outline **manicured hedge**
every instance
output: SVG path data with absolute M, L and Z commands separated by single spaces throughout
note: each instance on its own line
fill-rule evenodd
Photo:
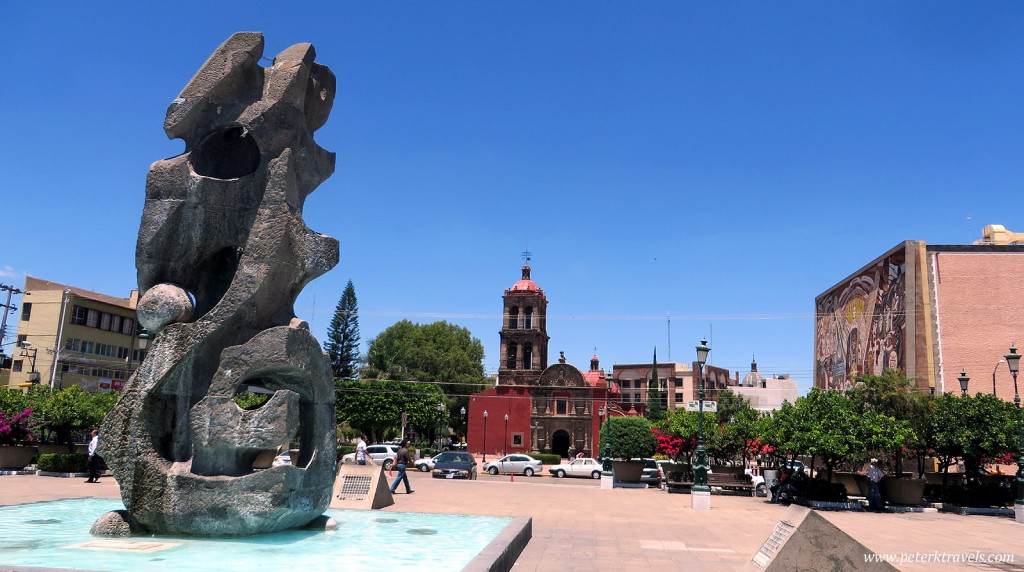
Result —
M 337 447 L 337 459 L 340 461 L 344 455 L 356 452 L 356 445 L 352 444 L 339 444 Z
M 543 464 L 548 465 L 557 465 L 561 463 L 561 459 L 560 455 L 555 454 L 543 453 L 538 453 L 532 452 L 528 454 L 535 459 L 540 460 Z
M 40 454 L 37 463 L 37 470 L 44 472 L 67 473 L 78 473 L 87 471 L 87 455 L 78 453 L 51 453 L 47 454 Z

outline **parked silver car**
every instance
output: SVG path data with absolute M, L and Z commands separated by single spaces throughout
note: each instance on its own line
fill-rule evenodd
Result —
M 541 471 L 544 466 L 541 461 L 524 454 L 511 454 L 494 461 L 484 464 L 483 469 L 492 475 L 496 475 L 500 473 L 522 474 L 526 476 L 531 476 Z
M 600 462 L 593 458 L 577 458 L 569 463 L 557 465 L 548 469 L 548 472 L 558 478 L 562 478 L 567 476 L 600 479 L 602 471 L 602 466 Z
M 377 464 L 382 464 L 385 470 L 389 470 L 393 465 L 400 447 L 396 445 L 376 444 L 378 445 L 371 445 L 367 447 L 367 453 L 372 460 Z M 355 463 L 355 453 L 350 453 L 343 456 L 342 462 L 346 464 L 351 464 Z

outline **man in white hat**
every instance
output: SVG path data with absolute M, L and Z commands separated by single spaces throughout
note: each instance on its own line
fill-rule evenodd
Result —
M 870 465 L 867 470 L 868 486 L 868 492 L 869 510 L 880 511 L 884 510 L 884 502 L 881 497 L 879 488 L 879 484 L 885 473 L 877 466 L 878 459 L 873 457 L 870 461 Z

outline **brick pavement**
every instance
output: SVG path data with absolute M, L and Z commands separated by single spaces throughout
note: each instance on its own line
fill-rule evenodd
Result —
M 742 496 L 712 496 L 713 510 L 703 513 L 690 510 L 690 496 L 640 489 L 600 489 L 595 481 L 540 478 L 481 477 L 478 481 L 452 481 L 433 479 L 427 473 L 409 472 L 415 495 L 396 494 L 395 505 L 382 510 L 526 516 L 533 517 L 533 538 L 519 558 L 513 570 L 590 570 L 622 572 L 629 569 L 694 570 L 733 570 L 746 567 L 786 509 L 761 499 Z M 913 563 L 897 566 L 904 570 L 1024 570 L 1024 527 L 1005 517 L 955 515 L 940 513 L 885 514 L 823 511 L 822 515 L 873 551 L 892 554 L 1015 553 L 1012 566 Z M 116 498 L 120 495 L 113 478 L 105 477 L 99 485 L 83 483 L 84 479 L 67 479 L 31 476 L 1 476 L 0 481 L 0 505 L 88 496 Z

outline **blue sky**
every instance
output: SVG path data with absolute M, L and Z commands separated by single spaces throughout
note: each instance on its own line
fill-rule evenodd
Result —
M 550 351 L 585 369 L 595 348 L 603 364 L 647 362 L 656 346 L 660 360 L 691 361 L 701 336 L 709 336 L 712 364 L 746 372 L 755 353 L 762 373 L 792 373 L 804 390 L 811 384 L 814 297 L 903 239 L 962 245 L 979 238 L 986 223 L 1024 230 L 1019 199 L 1024 176 L 1024 4 L 1013 2 L 391 2 L 329 2 L 317 7 L 251 1 L 207 3 L 17 3 L 6 6 L 0 24 L 0 45 L 7 68 L 0 86 L 0 190 L 4 199 L 0 280 L 19 287 L 25 274 L 123 296 L 135 285 L 134 250 L 149 164 L 184 151 L 181 140 L 168 141 L 161 128 L 166 108 L 212 51 L 234 31 L 262 31 L 268 58 L 294 43 L 311 42 L 339 80 L 332 118 L 316 135 L 319 145 L 337 153 L 337 172 L 307 199 L 305 219 L 310 227 L 341 240 L 341 264 L 306 288 L 296 307 L 321 339 L 347 279 L 356 286 L 364 342 L 400 318 L 426 323 L 440 318 L 465 326 L 485 344 L 487 370 L 497 369 L 502 291 L 518 280 L 524 249 L 533 252 L 533 277 L 549 296 Z

